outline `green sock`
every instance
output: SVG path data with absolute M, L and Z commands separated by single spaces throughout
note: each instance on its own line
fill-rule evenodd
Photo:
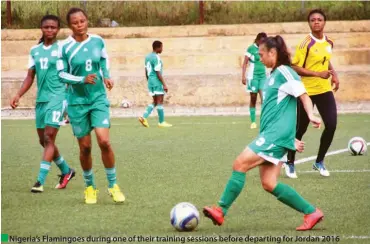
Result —
M 251 122 L 254 123 L 256 122 L 256 108 L 254 108 L 250 107 L 250 114 Z
M 228 210 L 232 204 L 236 199 L 242 190 L 244 186 L 245 183 L 246 173 L 235 171 L 233 171 L 231 176 L 218 203 L 218 205 L 222 208 L 224 216 L 226 215 Z
M 152 112 L 154 108 L 154 106 L 155 105 L 151 104 L 147 106 L 146 110 L 143 115 L 143 119 L 144 117 L 145 119 L 149 117 L 149 116 Z
M 44 185 L 45 181 L 46 178 L 48 173 L 49 173 L 51 165 L 51 163 L 46 161 L 41 161 L 40 166 L 39 174 L 37 180 L 38 181 L 42 184 L 40 185 Z
M 90 170 L 85 170 L 83 171 L 83 175 L 86 187 L 93 186 L 93 188 L 96 188 L 95 184 L 94 177 L 92 170 L 93 169 L 88 169 Z
M 65 160 L 62 156 L 60 156 L 58 157 L 53 160 L 58 167 L 61 171 L 62 174 L 65 175 L 63 174 L 68 174 L 70 170 L 70 168 L 66 161 Z
M 108 187 L 111 188 L 116 184 L 116 171 L 115 167 L 111 168 L 105 168 L 106 173 L 108 182 Z
M 291 187 L 287 185 L 279 182 L 272 192 L 273 195 L 276 196 L 278 200 L 296 210 L 305 214 L 309 214 L 315 212 L 315 207 L 312 205 L 301 196 Z
M 162 105 L 160 104 L 161 105 L 157 105 L 157 111 L 159 118 L 159 123 L 165 122 L 164 121 L 164 110 Z

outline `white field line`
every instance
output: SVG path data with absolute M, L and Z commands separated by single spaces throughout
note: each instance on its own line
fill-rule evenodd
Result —
M 303 158 L 296 161 L 295 160 L 295 164 L 300 164 L 311 161 L 316 159 L 317 156 L 311 156 L 309 157 Z M 340 149 L 335 151 L 329 152 L 325 155 L 328 156 L 339 154 L 345 152 L 349 151 L 348 150 L 347 148 L 345 149 Z M 367 145 L 370 145 L 370 143 L 367 143 Z

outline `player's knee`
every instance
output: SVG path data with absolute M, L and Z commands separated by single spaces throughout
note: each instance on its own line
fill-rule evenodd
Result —
M 268 192 L 272 192 L 274 189 L 276 185 L 276 182 L 271 181 L 273 180 L 267 179 L 261 179 L 261 183 L 264 190 Z
M 256 105 L 257 98 L 257 94 L 255 93 L 251 93 L 250 101 L 250 105 L 251 107 L 255 107 Z
M 106 151 L 110 149 L 111 145 L 109 140 L 107 139 L 100 139 L 98 143 L 100 148 L 101 148 L 102 151 Z
M 247 171 L 247 166 L 243 160 L 241 160 L 238 156 L 238 158 L 234 160 L 233 167 L 233 169 L 234 171 L 245 172 Z
M 44 142 L 44 145 L 46 145 L 54 143 L 54 137 L 55 137 L 53 133 L 47 132 L 44 134 L 44 140 L 43 138 Z
M 89 156 L 91 154 L 91 150 L 92 150 L 91 144 L 84 144 L 86 145 L 81 145 L 80 148 L 80 154 L 84 156 Z
M 336 129 L 336 125 L 337 126 L 336 122 L 329 122 L 331 123 L 327 123 L 327 125 L 325 127 L 326 130 L 332 133 L 334 133 Z

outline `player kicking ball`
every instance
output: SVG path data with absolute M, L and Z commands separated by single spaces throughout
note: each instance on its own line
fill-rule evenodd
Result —
M 271 75 L 265 83 L 263 91 L 264 102 L 262 106 L 260 134 L 234 161 L 232 174 L 217 205 L 219 206 L 209 207 L 204 207 L 203 213 L 217 225 L 222 225 L 225 217 L 230 207 L 239 195 L 243 188 L 245 183 L 246 173 L 257 166 L 259 166 L 261 182 L 264 189 L 273 195 L 280 201 L 290 207 L 304 214 L 304 223 L 295 229 L 299 231 L 311 230 L 316 224 L 322 220 L 324 216 L 322 212 L 306 200 L 291 187 L 283 183 L 277 181 L 282 165 L 285 160 L 288 150 L 295 150 L 302 152 L 304 148 L 304 143 L 295 139 L 297 98 L 301 101 L 304 107 L 310 121 L 316 128 L 320 126 L 321 120 L 313 115 L 312 102 L 308 95 L 298 75 L 291 67 L 290 56 L 282 36 L 268 37 L 259 47 L 259 53 L 262 61 L 267 67 L 272 68 Z
M 164 110 L 163 105 L 164 95 L 169 91 L 162 75 L 163 73 L 163 64 L 160 58 L 159 54 L 161 54 L 163 50 L 163 46 L 162 42 L 158 41 L 154 41 L 152 45 L 153 52 L 147 55 L 145 59 L 145 72 L 148 83 L 149 94 L 153 99 L 153 103 L 147 106 L 146 110 L 141 118 L 139 116 L 139 122 L 145 127 L 150 127 L 147 119 L 152 112 L 156 106 L 159 119 L 158 127 L 165 128 L 172 127 L 172 124 L 165 122 L 164 117 Z

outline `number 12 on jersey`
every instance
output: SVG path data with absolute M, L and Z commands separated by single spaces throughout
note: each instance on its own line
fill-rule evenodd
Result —
M 47 69 L 48 69 L 48 58 L 44 57 L 46 58 L 41 58 L 39 59 L 40 63 L 40 68 L 44 70 Z

